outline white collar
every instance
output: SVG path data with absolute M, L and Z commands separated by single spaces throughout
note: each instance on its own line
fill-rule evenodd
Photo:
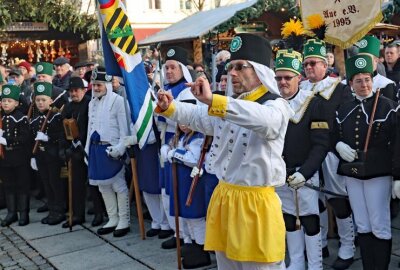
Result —
M 336 87 L 340 82 L 341 81 L 339 77 L 336 78 L 328 76 L 327 77 L 320 81 L 315 83 L 313 83 L 309 80 L 304 81 L 300 83 L 300 88 L 306 90 L 311 90 L 314 94 L 318 94 L 324 98 L 324 99 L 329 100 L 334 91 Z
M 311 91 L 303 90 L 300 89 L 294 97 L 294 98 L 287 100 L 288 101 L 291 108 L 295 113 L 296 114 L 289 119 L 293 122 L 296 123 L 300 122 L 311 101 L 315 94 Z

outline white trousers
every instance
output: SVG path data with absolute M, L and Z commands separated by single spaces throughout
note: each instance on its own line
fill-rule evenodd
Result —
M 327 156 L 322 164 L 322 168 L 323 174 L 324 179 L 325 189 L 339 194 L 347 195 L 346 186 L 346 181 L 345 181 L 343 176 L 337 174 L 338 164 L 339 166 L 339 160 L 336 155 L 332 152 L 328 152 Z M 325 194 L 328 199 L 336 196 Z
M 165 193 L 165 189 L 163 187 L 161 194 L 162 199 L 162 203 L 164 210 L 164 212 L 167 218 L 170 228 L 176 232 L 175 219 L 175 217 L 170 215 L 170 196 Z M 180 237 L 182 240 L 183 238 L 185 243 L 191 243 L 191 240 L 189 234 L 189 230 L 186 223 L 182 222 L 182 218 L 180 216 L 179 218 L 179 229 Z
M 222 252 L 216 251 L 216 258 L 217 262 L 218 270 L 285 270 L 286 268 L 284 261 L 279 262 L 275 263 L 268 263 L 248 262 L 244 262 L 236 261 L 229 259 L 226 257 L 224 252 Z
M 156 229 L 169 230 L 170 228 L 167 218 L 164 211 L 161 196 L 161 194 L 152 194 L 145 192 L 143 192 L 143 197 L 148 209 L 150 214 L 152 218 L 151 228 Z
M 184 219 L 187 224 L 189 232 L 191 239 L 195 240 L 196 243 L 200 245 L 204 245 L 205 237 L 205 227 L 206 223 L 205 222 L 205 218 L 199 218 L 195 219 Z
M 372 232 L 377 238 L 384 239 L 391 239 L 390 200 L 391 196 L 392 178 L 391 176 L 384 176 L 366 180 L 361 180 L 350 177 L 345 177 L 350 203 L 353 213 L 358 233 L 367 233 Z
M 101 193 L 112 193 L 110 192 L 123 193 L 128 192 L 128 190 L 127 185 L 123 174 L 122 176 L 124 177 L 116 177 L 114 182 L 111 184 L 103 185 L 99 184 L 98 186 Z
M 311 214 L 318 215 L 319 211 L 318 202 L 319 192 L 314 190 L 307 187 L 302 187 L 297 190 L 299 211 L 299 215 L 302 216 L 313 215 Z M 277 193 L 282 202 L 282 210 L 284 213 L 296 216 L 296 201 L 295 190 L 287 185 L 275 188 Z M 319 175 L 317 171 L 311 178 L 307 180 L 307 183 L 310 183 L 315 186 L 319 186 Z
M 162 203 L 164 211 L 165 216 L 166 215 L 169 225 L 172 230 L 176 231 L 175 221 L 174 217 L 170 216 L 170 203 L 169 194 L 168 196 L 165 192 L 165 188 L 162 188 L 161 193 Z

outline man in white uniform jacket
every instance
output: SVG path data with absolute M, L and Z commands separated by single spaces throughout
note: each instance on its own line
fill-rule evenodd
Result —
M 98 229 L 97 233 L 101 235 L 106 234 L 113 233 L 114 237 L 120 237 L 125 235 L 129 232 L 130 218 L 128 189 L 125 180 L 125 165 L 124 167 L 125 147 L 122 139 L 128 135 L 128 125 L 123 98 L 112 91 L 112 76 L 106 74 L 104 68 L 99 68 L 92 73 L 92 99 L 89 104 L 88 132 L 85 150 L 89 157 L 88 164 L 88 171 L 90 184 L 99 186 L 99 190 L 102 194 L 109 220 L 102 228 Z
M 285 255 L 285 228 L 280 201 L 275 191 L 275 187 L 284 185 L 286 175 L 285 164 L 281 156 L 283 150 L 284 140 L 289 118 L 294 114 L 287 102 L 280 97 L 274 77 L 274 72 L 269 68 L 271 57 L 271 47 L 268 41 L 261 37 L 249 34 L 239 34 L 232 41 L 230 48 L 232 55 L 230 65 L 228 69 L 231 83 L 228 87 L 232 88 L 235 98 L 212 94 L 209 83 L 203 78 L 198 78 L 195 83 L 190 84 L 192 92 L 197 99 L 209 106 L 196 106 L 175 101 L 170 93 L 160 90 L 156 112 L 182 124 L 189 125 L 191 129 L 215 137 L 210 155 L 216 174 L 220 181 L 213 194 L 209 206 L 206 221 L 206 229 L 205 250 L 215 250 L 219 269 L 285 269 L 284 259 Z

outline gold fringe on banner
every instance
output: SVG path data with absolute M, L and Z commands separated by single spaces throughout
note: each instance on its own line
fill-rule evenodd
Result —
M 327 36 L 325 38 L 325 42 L 334 45 L 338 46 L 343 49 L 346 49 L 350 47 L 365 36 L 376 24 L 382 21 L 383 17 L 382 13 L 380 11 L 377 16 L 367 25 L 364 27 L 355 35 L 350 39 L 348 41 L 344 42 L 336 38 Z

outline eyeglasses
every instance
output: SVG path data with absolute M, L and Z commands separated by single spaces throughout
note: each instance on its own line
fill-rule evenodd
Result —
M 295 76 L 277 76 L 276 75 L 275 80 L 279 82 L 280 80 L 281 82 L 283 78 L 285 81 L 290 81 L 295 77 L 297 77 L 297 75 L 293 75 Z
M 316 66 L 317 63 L 322 62 L 326 62 L 324 61 L 317 61 L 311 60 L 313 61 L 305 62 L 302 64 L 303 68 L 305 68 L 309 65 L 312 67 Z
M 227 67 L 227 71 L 229 72 L 233 70 L 231 69 L 237 70 L 235 71 L 240 71 L 244 69 L 245 68 L 253 68 L 253 66 L 251 65 L 249 65 L 241 63 L 237 63 L 235 64 L 229 64 Z

